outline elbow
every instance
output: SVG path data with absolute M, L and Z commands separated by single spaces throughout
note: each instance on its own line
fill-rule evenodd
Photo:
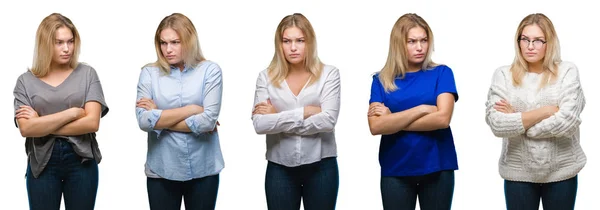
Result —
M 142 131 L 149 132 L 150 132 L 154 129 L 150 124 L 138 123 L 139 127 Z
M 29 137 L 41 137 L 45 136 L 40 133 L 36 133 L 33 129 L 29 129 L 31 128 L 24 126 L 20 126 L 19 129 L 21 136 L 26 138 Z
M 450 127 L 451 118 L 449 117 L 442 117 L 438 122 L 439 124 L 438 125 L 439 129 L 445 129 Z

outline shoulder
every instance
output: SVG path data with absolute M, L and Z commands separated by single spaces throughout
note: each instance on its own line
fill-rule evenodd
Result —
M 571 74 L 579 75 L 578 69 L 576 65 L 574 63 L 567 61 L 563 61 L 557 66 L 559 67 L 559 71 L 558 73 L 559 77 L 562 77 L 566 75 L 567 74 Z
M 216 71 L 220 72 L 221 70 L 220 66 L 215 62 L 209 60 L 205 60 L 205 61 L 200 62 L 196 68 L 198 68 L 204 70 L 212 71 Z
M 153 64 L 148 64 L 144 66 L 143 66 L 141 71 L 143 72 L 141 73 L 152 74 L 158 74 L 160 72 L 160 68 L 157 66 Z
M 17 78 L 17 81 L 21 82 L 25 82 L 34 78 L 35 78 L 35 77 L 31 71 L 29 70 L 28 70 L 24 72 Z
M 498 67 L 494 72 L 493 78 L 495 79 L 506 78 L 511 78 L 512 72 L 511 74 L 511 70 L 510 72 L 511 65 L 505 65 Z
M 321 75 L 327 77 L 325 78 L 330 78 L 334 77 L 339 78 L 339 69 L 334 66 L 330 65 L 324 65 L 323 68 Z

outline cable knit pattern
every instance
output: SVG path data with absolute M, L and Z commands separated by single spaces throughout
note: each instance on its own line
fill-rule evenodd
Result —
M 541 75 L 534 73 L 526 73 L 521 86 L 516 88 L 513 84 L 510 66 L 503 66 L 497 69 L 493 77 L 486 104 L 486 121 L 495 136 L 503 138 L 502 151 L 499 163 L 499 170 L 501 177 L 507 180 L 540 183 L 545 183 L 561 181 L 576 176 L 586 163 L 586 157 L 579 143 L 579 126 L 581 122 L 580 115 L 585 105 L 585 99 L 580 83 L 578 69 L 572 62 L 562 62 L 559 66 L 558 78 L 556 82 L 539 89 Z M 521 113 L 541 107 L 550 105 L 559 106 L 559 111 L 550 117 L 525 130 L 521 118 Z M 496 111 L 493 107 L 495 103 L 502 99 L 508 101 L 516 112 L 508 114 Z

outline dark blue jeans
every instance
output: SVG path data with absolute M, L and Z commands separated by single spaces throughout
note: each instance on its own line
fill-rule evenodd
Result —
M 65 210 L 92 210 L 94 208 L 98 185 L 98 167 L 96 161 L 92 159 L 81 163 L 81 157 L 75 153 L 70 143 L 64 140 L 56 140 L 53 147 L 51 157 L 45 168 L 38 178 L 34 178 L 29 163 L 26 175 L 26 183 L 30 209 L 33 210 L 60 210 L 61 196 L 64 196 Z
M 544 210 L 573 210 L 575 205 L 576 195 L 578 182 L 577 181 L 577 176 L 563 181 L 556 182 L 539 184 L 541 183 L 518 182 L 505 180 L 505 195 L 506 205 L 508 210 L 538 210 L 539 208 L 540 198 L 542 201 Z
M 419 198 L 419 205 L 421 210 L 450 210 L 451 206 L 454 188 L 454 170 L 442 171 L 420 176 L 394 177 L 381 177 L 381 191 L 384 210 L 414 210 L 416 206 L 416 199 Z
M 337 161 L 335 157 L 330 157 L 314 163 L 293 167 L 288 167 L 274 163 L 269 161 L 267 166 L 265 184 L 265 188 L 268 210 L 296 210 L 300 209 L 300 203 L 302 198 L 305 210 L 331 210 L 335 209 L 339 184 L 339 175 Z
M 219 183 L 219 174 L 186 181 L 175 181 L 159 178 L 147 178 L 147 187 L 150 209 L 155 210 L 180 210 L 181 208 L 182 196 L 184 200 L 186 210 L 211 210 L 215 209 Z

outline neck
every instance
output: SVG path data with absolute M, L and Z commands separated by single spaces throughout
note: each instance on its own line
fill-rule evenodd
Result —
M 50 70 L 53 71 L 66 71 L 71 70 L 71 68 L 69 64 L 69 63 L 64 64 L 60 64 L 52 63 L 50 67 Z
M 543 72 L 543 65 L 541 61 L 534 63 L 528 63 L 528 71 L 534 73 L 538 73 L 538 74 Z
M 422 64 L 422 63 L 413 64 L 415 63 L 411 64 L 409 64 L 407 70 L 407 72 L 416 72 L 420 70 L 421 70 Z
M 289 73 L 299 73 L 306 72 L 306 69 L 305 69 L 303 64 L 290 64 Z

